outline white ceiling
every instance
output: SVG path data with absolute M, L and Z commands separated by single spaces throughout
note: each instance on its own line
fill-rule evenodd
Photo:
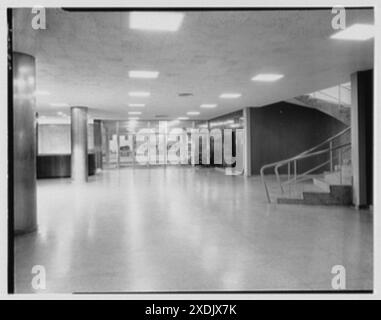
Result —
M 89 107 L 91 118 L 127 118 L 127 111 L 142 110 L 142 119 L 155 119 L 155 115 L 168 115 L 170 119 L 185 115 L 187 111 L 201 111 L 200 116 L 193 116 L 194 119 L 207 119 L 248 106 L 255 107 L 287 99 L 349 81 L 349 75 L 353 72 L 373 67 L 373 40 L 363 41 L 342 41 L 328 38 L 334 31 L 331 26 L 332 12 L 328 10 L 292 11 L 186 11 L 182 26 L 178 32 L 153 32 L 128 29 L 129 12 L 67 12 L 60 9 L 47 9 L 47 30 L 35 30 L 31 28 L 31 9 L 16 9 L 14 19 L 14 50 L 28 53 L 36 56 L 37 72 L 37 90 L 49 91 L 51 95 L 38 97 L 37 106 L 39 113 L 47 115 L 70 109 L 62 107 L 52 107 L 50 103 L 61 102 Z M 373 10 L 347 10 L 346 22 L 348 27 L 354 23 L 373 23 Z M 159 79 L 128 79 L 128 70 L 156 70 L 160 72 Z M 283 79 L 273 83 L 254 82 L 249 79 L 257 73 L 280 73 L 285 75 Z M 151 91 L 151 98 L 130 98 L 127 91 Z M 242 98 L 224 100 L 217 97 L 224 92 L 241 92 Z M 201 103 L 217 103 L 219 107 L 212 109 L 199 109 Z M 128 103 L 147 103 L 145 108 L 128 108 Z M 180 92 L 191 92 L 195 96 L 185 98 L 177 97 Z

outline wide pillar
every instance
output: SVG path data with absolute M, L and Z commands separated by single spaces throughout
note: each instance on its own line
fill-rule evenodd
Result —
M 17 52 L 13 52 L 13 57 L 13 180 L 14 196 L 13 200 L 14 216 L 14 226 L 15 234 L 30 232 L 36 230 L 37 226 L 36 203 L 36 130 L 35 107 L 35 99 L 34 95 L 35 89 L 35 58 L 29 55 Z
M 351 130 L 352 156 L 353 184 L 353 202 L 356 207 L 360 208 L 367 207 L 372 204 L 373 200 L 372 196 L 373 192 L 373 70 L 368 70 L 355 73 L 351 75 Z
M 252 119 L 251 108 L 247 107 L 243 109 L 244 127 L 244 175 L 247 176 L 251 176 L 252 174 L 252 133 L 251 135 L 252 127 Z
M 88 176 L 88 139 L 87 126 L 88 122 L 87 117 L 88 110 L 87 107 L 72 107 L 71 110 L 71 177 L 72 181 L 80 183 L 87 182 Z
M 93 124 L 94 136 L 94 143 L 95 163 L 96 171 L 99 172 L 101 171 L 103 167 L 102 160 L 102 124 L 101 120 L 94 120 Z

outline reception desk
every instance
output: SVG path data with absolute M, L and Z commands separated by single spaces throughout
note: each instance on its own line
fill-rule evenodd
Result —
M 41 154 L 37 156 L 37 179 L 56 178 L 65 178 L 71 176 L 71 154 Z M 95 153 L 88 153 L 88 175 L 90 176 L 95 174 Z

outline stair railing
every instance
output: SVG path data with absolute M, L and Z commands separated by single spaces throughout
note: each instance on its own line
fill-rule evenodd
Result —
M 284 193 L 283 185 L 289 185 L 309 179 L 308 175 L 325 166 L 329 165 L 331 173 L 334 169 L 334 162 L 337 158 L 341 165 L 343 153 L 349 149 L 352 143 L 344 143 L 334 147 L 334 141 L 350 131 L 350 127 L 347 128 L 315 146 L 293 157 L 265 165 L 261 167 L 260 172 L 266 195 L 268 202 L 271 203 L 271 199 L 265 177 L 265 171 L 268 169 L 273 168 L 276 176 L 276 180 L 281 192 Z M 297 161 L 317 156 L 327 154 L 329 155 L 329 159 L 320 163 L 312 168 L 298 174 L 297 169 Z M 282 183 L 279 171 L 280 167 L 287 165 L 287 180 Z M 293 177 L 291 177 L 291 166 L 293 166 Z M 329 146 L 323 149 L 319 149 L 325 146 Z M 338 150 L 339 154 L 335 154 L 336 150 Z

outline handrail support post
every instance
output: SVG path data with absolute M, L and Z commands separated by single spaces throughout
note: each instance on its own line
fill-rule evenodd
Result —
M 333 149 L 332 151 L 333 145 L 332 141 L 330 141 L 329 144 L 329 149 L 330 165 L 330 172 L 333 172 Z
M 333 142 L 335 139 L 350 131 L 350 126 L 334 136 L 319 144 L 291 158 L 268 164 L 262 166 L 260 172 L 265 190 L 266 196 L 269 203 L 272 203 L 265 177 L 264 171 L 269 168 L 274 167 L 275 174 L 282 193 L 284 193 L 283 186 L 284 184 L 288 184 L 291 193 L 291 184 L 296 184 L 298 180 L 297 160 L 304 159 L 328 153 L 329 155 L 329 159 L 313 168 L 301 173 L 299 177 L 303 177 L 315 171 L 319 168 L 323 168 L 329 164 L 331 172 L 334 170 L 334 160 L 338 159 L 338 163 L 340 167 L 340 182 L 343 183 L 343 179 L 341 170 L 343 159 L 343 149 L 352 144 L 346 143 L 336 146 L 335 147 Z M 282 183 L 279 173 L 279 168 L 287 164 L 287 174 L 288 182 Z M 322 150 L 318 149 L 325 145 L 329 142 L 329 147 Z M 292 164 L 294 172 L 293 173 L 294 177 L 292 179 Z M 334 151 L 339 150 L 334 157 Z

